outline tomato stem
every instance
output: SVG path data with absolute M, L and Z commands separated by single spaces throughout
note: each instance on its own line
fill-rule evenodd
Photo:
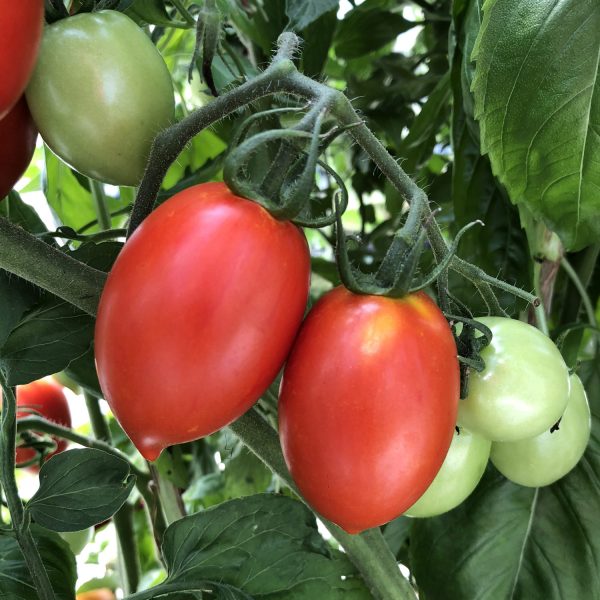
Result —
M 140 565 L 136 540 L 133 528 L 131 507 L 126 501 L 113 517 L 118 542 L 119 570 L 124 591 L 128 594 L 137 590 L 140 577 Z M 97 439 L 112 445 L 112 438 L 108 424 L 100 408 L 99 399 L 84 391 L 84 396 L 94 435 Z
M 549 330 L 547 320 L 545 304 L 540 300 L 540 303 L 535 308 L 536 319 L 538 328 L 546 335 L 549 336 Z M 539 298 L 542 298 L 541 289 L 541 280 L 542 262 L 536 260 L 533 264 L 533 277 L 535 290 Z
M 90 314 L 95 315 L 100 294 L 106 278 L 106 274 L 73 259 L 57 248 L 45 243 L 9 221 L 5 217 L 0 217 L 0 267 L 44 289 L 51 291 L 60 297 Z
M 98 219 L 98 224 L 101 230 L 109 230 L 111 227 L 111 217 L 106 204 L 106 198 L 104 192 L 103 185 L 98 181 L 89 177 L 88 179 Z

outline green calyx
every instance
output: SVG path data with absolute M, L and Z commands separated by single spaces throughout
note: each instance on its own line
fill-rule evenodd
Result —
M 423 219 L 426 197 L 422 195 L 416 197 L 411 206 L 404 225 L 397 231 L 376 273 L 364 273 L 351 263 L 348 253 L 346 236 L 341 221 L 342 212 L 336 205 L 336 257 L 342 283 L 351 291 L 357 294 L 367 294 L 399 298 L 429 286 L 446 272 L 455 254 L 462 235 L 469 229 L 480 222 L 469 223 L 458 232 L 448 252 L 429 274 L 417 278 L 416 273 L 423 253 L 426 248 L 427 228 L 427 221 Z
M 325 148 L 345 129 L 336 127 L 322 134 L 325 112 L 317 103 L 294 127 L 271 129 L 248 136 L 259 120 L 276 120 L 284 113 L 303 111 L 305 107 L 276 108 L 254 114 L 243 122 L 233 140 L 232 148 L 224 163 L 224 179 L 231 190 L 235 193 L 259 203 L 277 219 L 290 221 L 301 227 L 318 228 L 332 225 L 336 220 L 335 210 L 323 215 L 313 216 L 311 209 L 311 195 L 315 187 L 315 173 L 319 168 L 336 181 L 341 191 L 344 185 L 339 175 L 319 158 Z M 342 213 L 347 205 L 347 194 L 344 189 L 340 205 Z M 270 151 L 275 143 L 277 147 L 275 152 Z

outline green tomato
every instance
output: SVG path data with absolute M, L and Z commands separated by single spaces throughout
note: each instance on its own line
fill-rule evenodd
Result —
M 86 546 L 92 540 L 94 533 L 94 528 L 92 527 L 80 531 L 68 532 L 60 532 L 59 534 L 68 544 L 73 554 L 76 555 L 80 554 Z
M 493 441 L 514 441 L 535 436 L 550 428 L 562 415 L 566 407 L 569 391 L 569 372 L 560 353 L 552 341 L 539 330 L 521 321 L 498 317 L 486 317 L 477 319 L 492 330 L 493 336 L 492 343 L 482 350 L 481 356 L 485 362 L 485 369 L 480 373 L 472 371 L 470 376 L 468 397 L 459 403 L 458 424 Z
M 589 406 L 584 388 L 579 378 L 574 374 L 571 378 L 571 391 L 566 409 L 556 429 L 552 428 L 533 438 L 507 443 L 493 443 L 491 453 L 492 464 L 508 479 L 523 486 L 538 487 L 549 485 L 566 475 L 579 461 L 583 454 L 589 440 L 591 428 L 591 419 Z
M 464 501 L 473 491 L 479 482 L 485 470 L 490 453 L 491 442 L 483 437 L 461 428 L 459 432 L 455 431 L 453 439 L 443 464 L 432 483 L 420 498 L 404 515 L 412 517 L 430 517 L 442 514 L 454 508 Z
M 174 98 L 171 78 L 163 59 L 148 37 L 131 19 L 119 12 L 107 10 L 66 18 L 46 27 L 35 69 L 26 91 L 27 101 L 36 124 L 45 143 L 62 159 L 83 174 L 107 183 L 118 185 L 137 185 L 142 177 L 152 142 L 157 132 L 169 125 L 174 116 Z

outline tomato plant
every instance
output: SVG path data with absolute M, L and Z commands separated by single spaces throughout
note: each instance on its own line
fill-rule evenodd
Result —
M 110 10 L 72 16 L 46 28 L 37 63 L 27 90 L 27 99 L 35 122 L 45 143 L 61 158 L 85 175 L 116 185 L 137 185 L 140 181 L 154 136 L 171 122 L 174 108 L 173 87 L 169 73 L 160 55 L 146 35 L 125 15 Z
M 17 388 L 17 403 L 18 409 L 17 418 L 32 415 L 38 415 L 65 427 L 71 427 L 71 415 L 67 400 L 62 388 L 51 380 L 43 379 Z M 16 452 L 16 460 L 17 464 L 29 462 L 36 457 L 36 450 L 29 448 L 19 447 Z M 54 438 L 57 444 L 56 451 L 47 456 L 46 460 L 52 456 L 66 449 L 67 445 L 65 440 Z
M 455 431 L 450 447 L 442 465 L 435 478 L 422 496 L 404 513 L 408 516 L 415 517 L 430 517 L 442 514 L 454 508 L 463 502 L 473 491 L 479 482 L 485 470 L 490 454 L 491 442 L 481 436 L 472 433 L 463 428 Z
M 211 434 L 244 413 L 261 395 L 281 368 L 301 321 L 307 300 L 310 266 L 306 241 L 300 230 L 289 222 L 278 221 L 259 205 L 231 193 L 223 183 L 210 183 L 191 187 L 166 201 L 142 224 L 122 250 L 110 274 L 100 302 L 95 337 L 97 369 L 104 394 L 121 425 L 143 455 L 154 461 L 163 448 Z M 164 368 L 171 374 L 164 378 Z
M 0 121 L 0 168 L 0 199 L 5 197 L 22 175 L 29 164 L 33 155 L 37 133 L 35 126 L 32 120 L 31 115 L 24 97 L 22 97 L 17 103 Z
M 559 422 L 554 426 L 535 437 L 513 442 L 501 443 L 497 442 L 492 445 L 491 460 L 495 467 L 510 480 L 521 485 L 532 487 L 540 487 L 552 484 L 564 476 L 575 467 L 583 455 L 589 440 L 591 425 L 590 410 L 585 391 L 579 377 L 572 375 L 570 379 L 571 385 L 567 406 Z
M 4 400 L 0 422 L 0 597 L 51 600 L 102 587 L 110 599 L 137 600 L 176 596 L 344 600 L 469 600 L 473 598 L 600 598 L 600 429 L 600 270 L 600 77 L 600 6 L 596 0 L 422 0 L 355 2 L 276 0 L 217 1 L 47 0 L 41 57 L 25 93 L 42 134 L 24 186 L 0 201 L 0 383 Z M 71 429 L 24 415 L 15 398 L 17 387 L 58 373 L 78 399 Z M 45 461 L 37 476 L 15 469 L 16 443 L 42 452 L 58 434 L 74 446 Z M 36 50 L 5 44 L 12 33 L 26 39 L 26 25 L 0 38 L 0 62 L 6 75 Z M 93 542 L 76 559 L 59 533 L 97 527 Z M 20 154 L 20 136 L 3 134 L 0 170 Z M 577 385 L 568 373 L 577 372 L 589 400 L 589 419 L 583 402 L 572 418 Z M 0 17 L 35 4 L 5 0 Z M 486 461 L 491 446 L 496 464 L 511 480 Z M 524 456 L 501 457 L 519 446 Z
M 43 0 L 29 0 L 25 2 L 5 2 L 0 10 L 0 71 L 2 75 L 2 83 L 0 87 L 0 120 L 4 117 L 17 102 L 24 91 L 34 66 L 42 34 L 43 24 L 44 4 Z M 6 138 L 2 137 L 3 145 Z
M 284 370 L 279 403 L 279 425 L 282 448 L 290 471 L 304 497 L 320 514 L 353 533 L 385 523 L 405 511 L 423 494 L 440 468 L 451 443 L 458 405 L 459 381 L 456 347 L 446 320 L 435 304 L 422 292 L 398 300 L 382 297 L 356 295 L 340 287 L 324 296 L 312 309 L 303 325 Z
M 558 350 L 552 341 L 536 328 L 520 321 L 499 317 L 486 317 L 479 320 L 491 329 L 493 336 L 491 344 L 483 350 L 481 355 L 486 365 L 482 373 L 472 372 L 468 397 L 460 403 L 459 424 L 493 441 L 513 441 L 535 436 L 550 428 L 562 415 L 566 407 L 569 389 L 568 369 Z

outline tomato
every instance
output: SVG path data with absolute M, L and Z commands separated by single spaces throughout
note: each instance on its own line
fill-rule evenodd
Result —
M 380 525 L 402 514 L 423 494 L 441 467 L 451 442 L 456 421 L 459 395 L 459 368 L 455 343 L 444 315 L 429 297 L 421 292 L 399 299 L 353 294 L 341 286 L 323 296 L 309 313 L 301 329 L 285 368 L 280 392 L 279 411 L 280 436 L 286 463 L 301 493 L 315 510 L 351 534 Z
M 31 161 L 35 147 L 37 132 L 24 97 L 19 101 L 5 117 L 0 120 L 0 199 L 4 198 L 18 181 Z
M 4 0 L 0 9 L 0 72 L 2 76 L 2 81 L 0 87 L 0 119 L 4 117 L 22 96 L 34 66 L 43 30 L 44 0 L 22 0 L 12 1 Z
M 131 19 L 121 13 L 108 10 L 77 15 L 60 21 L 46 28 L 40 50 L 38 61 L 27 90 L 27 98 L 33 117 L 46 144 L 61 158 L 85 175 L 116 185 L 137 185 L 141 179 L 152 141 L 157 132 L 170 124 L 174 113 L 174 99 L 171 78 L 163 59 L 148 37 Z
M 460 504 L 474 491 L 484 472 L 490 455 L 491 441 L 463 429 L 454 433 L 453 439 L 443 464 L 432 483 L 418 501 L 405 512 L 406 516 L 417 517 L 430 517 L 442 514 L 454 508 Z
M 489 327 L 493 334 L 492 342 L 480 353 L 486 364 L 485 370 L 480 373 L 473 371 L 470 376 L 468 397 L 460 402 L 458 424 L 493 441 L 513 441 L 538 435 L 555 424 L 565 410 L 569 391 L 569 376 L 567 367 L 554 343 L 538 329 L 521 321 L 498 317 L 487 317 L 477 319 Z
M 17 418 L 34 415 L 38 415 L 65 427 L 72 427 L 71 416 L 67 400 L 62 388 L 51 380 L 43 379 L 21 386 L 17 386 Z M 16 448 L 16 463 L 21 464 L 29 461 L 36 457 L 36 451 L 31 448 Z M 57 443 L 57 448 L 55 452 L 47 456 L 46 460 L 55 454 L 64 451 L 67 446 L 67 441 L 53 437 Z
M 558 480 L 568 473 L 581 459 L 588 443 L 591 429 L 591 419 L 589 406 L 584 388 L 579 378 L 575 374 L 571 378 L 571 388 L 567 406 L 557 428 L 551 428 L 535 437 L 514 442 L 496 443 L 492 445 L 491 458 L 493 465 L 508 479 L 523 486 L 534 487 L 546 486 Z
M 191 441 L 224 427 L 251 407 L 276 376 L 290 348 L 306 308 L 310 274 L 310 257 L 305 237 L 293 223 L 277 220 L 258 204 L 234 195 L 223 183 L 200 184 L 180 192 L 156 209 L 133 234 L 116 260 L 100 300 L 95 335 L 97 369 L 102 389 L 117 419 L 145 458 L 154 461 L 165 446 Z
M 68 544 L 71 550 L 74 555 L 79 555 L 87 545 L 93 539 L 94 533 L 94 526 L 80 531 L 62 532 L 58 533 Z
M 80 593 L 76 595 L 76 600 L 117 600 L 112 590 L 108 588 L 98 588 L 93 590 L 85 592 Z

